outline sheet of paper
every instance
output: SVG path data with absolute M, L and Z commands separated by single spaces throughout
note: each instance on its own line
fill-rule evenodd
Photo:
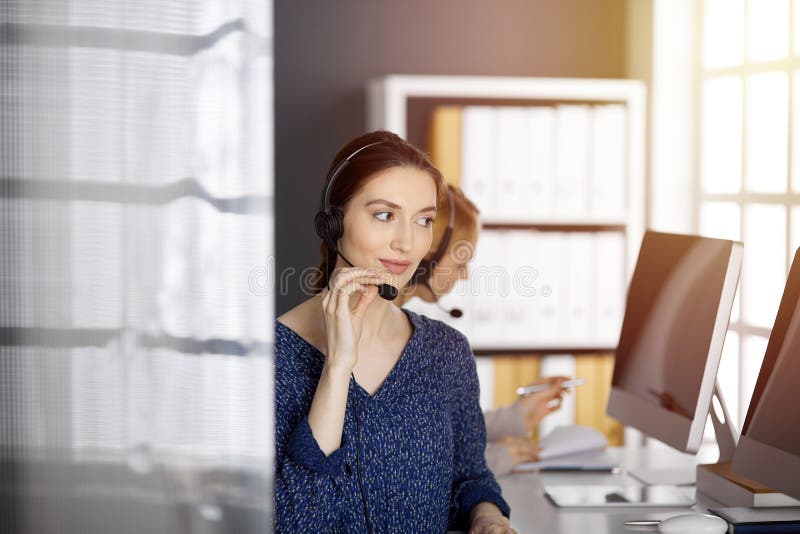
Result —
M 539 455 L 541 460 L 546 460 L 558 457 L 592 451 L 604 450 L 607 446 L 607 440 L 603 434 L 596 430 L 588 427 L 576 425 L 558 427 L 541 439 L 539 443 L 542 449 Z

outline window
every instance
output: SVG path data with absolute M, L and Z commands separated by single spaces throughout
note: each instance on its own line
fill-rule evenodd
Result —
M 800 0 L 704 0 L 702 12 L 702 57 L 700 71 L 700 124 L 698 217 L 700 234 L 744 241 L 745 249 L 739 292 L 735 301 L 718 377 L 726 403 L 739 430 L 743 423 L 794 253 L 800 243 L 800 138 L 793 133 L 800 130 Z

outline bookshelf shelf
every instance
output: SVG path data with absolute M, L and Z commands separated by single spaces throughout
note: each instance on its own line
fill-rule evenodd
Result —
M 497 355 L 507 356 L 528 357 L 535 354 L 548 355 L 591 355 L 603 353 L 613 353 L 616 347 L 610 345 L 604 346 L 582 345 L 567 346 L 568 345 L 537 345 L 536 349 L 530 348 L 505 348 L 501 346 L 495 347 L 486 347 L 474 350 L 473 353 L 478 357 L 489 357 Z
M 644 229 L 646 204 L 644 183 L 646 94 L 644 83 L 634 80 L 461 76 L 391 75 L 369 81 L 367 85 L 367 129 L 388 129 L 407 139 L 409 128 L 409 110 L 417 101 L 433 100 L 439 105 L 468 109 L 472 106 L 507 114 L 519 109 L 548 109 L 557 116 L 562 109 L 586 109 L 590 121 L 598 121 L 600 108 L 622 110 L 618 116 L 623 139 L 620 150 L 620 167 L 624 175 L 619 195 L 623 197 L 620 203 L 607 206 L 588 197 L 601 190 L 605 184 L 599 182 L 579 191 L 589 200 L 576 209 L 570 208 L 568 202 L 541 205 L 529 210 L 537 216 L 526 216 L 526 206 L 505 212 L 505 205 L 517 202 L 514 194 L 496 184 L 481 190 L 497 198 L 495 211 L 485 210 L 480 202 L 482 231 L 477 253 L 480 258 L 482 246 L 496 252 L 495 257 L 520 249 L 509 244 L 493 250 L 491 242 L 500 238 L 521 239 L 538 236 L 545 241 L 557 239 L 578 251 L 599 250 L 601 245 L 579 243 L 579 239 L 616 239 L 622 244 L 610 248 L 619 261 L 617 271 L 598 274 L 593 283 L 598 286 L 607 282 L 608 276 L 620 278 L 615 290 L 621 293 L 618 309 L 624 306 L 624 290 L 632 272 Z M 618 333 L 610 334 L 599 326 L 591 326 L 595 334 L 585 334 L 581 327 L 594 312 L 587 303 L 582 316 L 577 315 L 575 332 L 562 330 L 531 342 L 507 328 L 487 338 L 485 316 L 475 312 L 469 320 L 452 324 L 466 333 L 477 355 L 613 353 Z M 455 159 L 459 161 L 450 172 L 462 180 L 468 165 L 458 159 L 469 153 L 460 135 L 454 135 L 444 141 L 450 153 L 457 152 Z M 536 306 L 552 308 L 541 312 L 543 330 L 554 329 L 545 323 L 563 303 L 541 300 Z M 564 260 L 549 268 L 566 272 L 592 264 L 594 260 L 588 258 L 582 262 Z M 510 308 L 506 315 L 512 318 L 532 312 L 528 301 Z M 543 247 L 537 265 L 545 267 L 554 250 Z M 509 150 L 504 142 L 495 141 L 491 153 Z M 602 130 L 598 130 L 589 138 L 601 147 Z M 482 311 L 493 306 L 492 301 L 482 301 L 475 309 Z M 532 260 L 517 257 L 516 264 L 531 264 Z M 570 290 L 570 284 L 561 281 L 562 293 Z M 459 129 L 467 120 L 459 118 L 457 122 Z M 596 291 L 583 281 L 585 291 Z M 556 255 L 566 258 L 563 252 L 556 251 Z M 503 157 L 497 156 L 497 161 L 504 163 Z M 515 140 L 513 135 L 504 138 Z M 465 188 L 467 195 L 475 199 Z
M 509 221 L 505 222 L 497 221 L 490 222 L 482 221 L 480 226 L 484 230 L 525 230 L 567 232 L 598 232 L 602 231 L 615 232 L 624 232 L 626 228 L 626 224 L 616 221 L 602 221 L 590 222 L 574 220 L 539 220 L 541 221 L 523 222 L 513 222 Z

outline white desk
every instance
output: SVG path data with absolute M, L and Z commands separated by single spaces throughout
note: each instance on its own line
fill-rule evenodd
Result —
M 626 470 L 641 468 L 689 467 L 701 463 L 714 463 L 718 455 L 716 445 L 705 447 L 695 456 L 680 453 L 661 444 L 656 444 L 645 448 L 626 447 L 609 449 L 611 453 L 620 459 L 622 471 L 619 475 L 590 473 L 519 473 L 497 478 L 504 496 L 511 508 L 511 525 L 521 534 L 554 534 L 558 533 L 579 534 L 629 534 L 635 531 L 625 529 L 624 521 L 636 519 L 663 519 L 677 515 L 694 512 L 705 513 L 708 507 L 720 507 L 721 504 L 704 497 L 698 500 L 693 508 L 668 508 L 594 510 L 562 510 L 553 506 L 544 496 L 543 482 L 579 485 L 612 482 L 622 477 L 627 477 Z M 694 486 L 681 487 L 690 497 L 695 498 Z

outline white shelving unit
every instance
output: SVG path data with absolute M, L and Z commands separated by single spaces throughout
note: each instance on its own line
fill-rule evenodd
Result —
M 573 104 L 588 105 L 617 104 L 625 107 L 625 149 L 624 208 L 618 217 L 587 213 L 557 213 L 521 220 L 517 217 L 504 218 L 495 214 L 490 218 L 482 217 L 483 229 L 481 240 L 491 232 L 545 232 L 580 233 L 609 232 L 624 235 L 623 259 L 625 288 L 631 276 L 644 230 L 645 216 L 645 140 L 646 96 L 644 83 L 633 80 L 450 76 L 406 75 L 392 75 L 369 81 L 367 86 L 368 102 L 367 125 L 368 130 L 387 129 L 407 139 L 409 99 L 433 99 L 445 105 L 449 100 L 458 105 L 480 105 L 503 106 L 505 101 L 510 105 L 552 106 Z M 491 340 L 472 341 L 476 354 L 546 352 L 551 353 L 600 352 L 614 350 L 616 343 L 607 336 L 602 340 L 580 339 L 566 335 L 554 340 L 533 344 L 520 343 L 503 335 Z M 470 336 L 470 326 L 461 319 L 450 322 L 443 314 L 440 318 L 446 320 Z M 431 315 L 437 315 L 431 307 Z

